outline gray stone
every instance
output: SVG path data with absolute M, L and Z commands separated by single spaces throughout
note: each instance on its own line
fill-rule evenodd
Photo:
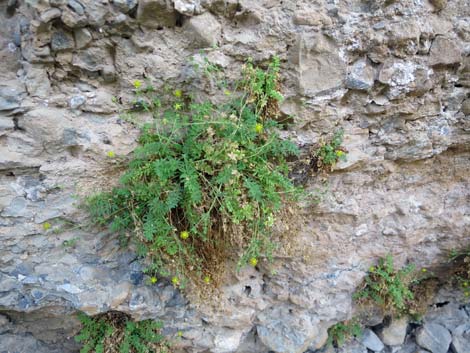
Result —
M 455 41 L 455 40 L 441 36 L 437 36 L 433 42 L 430 51 L 429 62 L 431 66 L 447 65 L 451 65 L 456 64 L 461 62 L 462 58 L 461 50 Z
M 83 105 L 87 100 L 85 96 L 81 95 L 77 95 L 70 98 L 69 105 L 71 109 L 76 109 Z
M 79 1 L 75 0 L 69 0 L 67 4 L 69 8 L 70 8 L 76 13 L 79 15 L 84 15 L 85 13 L 85 9 L 84 7 Z
M 52 8 L 42 13 L 40 18 L 42 22 L 47 23 L 56 18 L 59 18 L 61 15 L 61 10 L 57 8 Z
M 446 328 L 440 325 L 431 323 L 425 323 L 422 327 L 417 330 L 416 335 L 416 340 L 419 345 L 423 348 L 428 350 L 433 353 L 447 353 L 449 347 L 452 340 L 452 336 Z
M 138 8 L 137 13 L 137 20 L 142 26 L 152 28 L 157 28 L 162 26 L 167 27 L 174 27 L 176 23 L 176 13 L 174 9 L 173 5 L 170 1 L 166 0 L 139 0 Z
M 384 344 L 394 346 L 403 344 L 404 340 L 405 340 L 408 323 L 406 316 L 401 318 L 396 318 L 392 319 L 389 323 L 380 330 L 378 334 Z
M 258 317 L 257 333 L 262 343 L 272 350 L 281 353 L 301 353 L 305 351 L 318 334 L 319 329 L 315 322 L 312 322 L 312 318 L 305 312 L 290 310 L 284 307 L 271 308 L 260 314 Z
M 452 332 L 452 340 L 451 347 L 453 353 L 470 353 L 470 323 L 465 323 L 455 328 Z
M 190 38 L 192 38 L 192 46 L 197 48 L 201 48 L 210 47 L 217 44 L 221 34 L 221 25 L 213 15 L 208 12 L 204 13 L 204 14 L 190 18 L 185 24 L 184 28 Z
M 57 30 L 52 34 L 51 41 L 51 48 L 53 51 L 57 51 L 68 50 L 73 49 L 75 46 L 75 42 L 72 33 L 62 30 Z
M 352 342 L 348 344 L 338 348 L 335 353 L 368 353 L 367 347 L 366 347 L 359 342 L 355 341 L 352 341 Z
M 79 28 L 74 30 L 74 36 L 77 49 L 81 49 L 85 47 L 89 44 L 90 44 L 93 38 L 91 33 L 88 29 L 84 28 Z
M 22 92 L 15 88 L 8 86 L 2 86 L 0 83 L 0 111 L 11 110 L 15 109 L 19 107 L 20 107 L 21 101 Z
M 184 15 L 188 16 L 192 16 L 201 12 L 201 5 L 200 0 L 174 0 L 174 4 L 175 10 Z
M 362 90 L 367 90 L 371 88 L 374 84 L 375 74 L 375 70 L 369 65 L 368 65 L 366 59 L 362 59 L 355 62 L 349 71 L 346 80 L 346 86 L 351 89 Z
M 338 54 L 337 48 L 332 40 L 321 34 L 309 34 L 305 33 L 298 35 L 295 47 L 292 50 L 291 60 L 293 64 L 297 66 L 299 87 L 301 92 L 306 95 L 315 95 L 322 92 L 326 92 L 341 87 L 345 77 L 346 71 L 345 63 Z
M 67 8 L 65 8 L 62 12 L 61 19 L 64 24 L 68 27 L 73 29 L 74 28 L 83 27 L 87 25 L 87 19 L 85 15 L 80 16 L 75 12 Z
M 367 328 L 363 330 L 362 335 L 360 339 L 360 342 L 366 347 L 371 350 L 375 352 L 379 352 L 383 350 L 384 349 L 384 345 L 377 335 L 371 330 Z
M 113 0 L 113 4 L 123 12 L 126 13 L 132 10 L 137 6 L 138 2 L 138 0 Z
M 54 7 L 60 7 L 66 4 L 67 0 L 49 0 L 49 4 Z

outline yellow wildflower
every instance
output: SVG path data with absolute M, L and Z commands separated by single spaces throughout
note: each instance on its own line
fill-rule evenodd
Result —
M 172 284 L 176 286 L 179 285 L 180 281 L 179 283 L 179 278 L 176 276 L 172 277 L 172 281 L 171 279 Z
M 136 88 L 134 89 L 138 89 L 140 88 L 142 84 L 141 81 L 137 80 L 136 79 L 133 83 L 134 87 Z
M 107 151 L 107 156 L 110 158 L 114 158 L 115 157 L 115 153 L 113 151 L 109 151 L 108 153 Z
M 336 151 L 336 156 L 338 157 L 342 157 L 344 154 L 344 152 L 340 150 Z
M 369 272 L 374 272 L 375 271 L 375 267 L 373 266 L 372 265 L 369 269 Z
M 423 273 L 427 272 L 427 270 L 428 269 L 424 268 L 421 270 Z
M 255 129 L 256 133 L 261 134 L 259 133 L 263 132 L 264 126 L 263 128 L 263 124 L 259 123 L 257 123 L 255 127 Z
M 189 238 L 189 232 L 187 231 L 182 231 L 180 234 L 180 238 L 184 240 Z
M 252 257 L 253 258 L 250 258 L 249 262 L 251 266 L 255 267 L 258 263 L 258 260 L 256 258 Z
M 43 225 L 43 229 L 47 231 L 48 230 L 51 228 L 51 224 L 49 222 L 45 222 Z
M 154 276 L 153 275 L 150 279 L 150 282 L 153 284 L 157 283 L 157 278 Z
M 206 284 L 208 284 L 212 281 L 211 280 L 209 276 L 205 276 L 203 280 Z

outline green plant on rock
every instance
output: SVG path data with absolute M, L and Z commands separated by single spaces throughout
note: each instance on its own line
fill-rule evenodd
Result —
M 394 269 L 393 257 L 389 254 L 384 258 L 380 259 L 377 266 L 372 266 L 369 271 L 364 281 L 363 287 L 353 295 L 357 301 L 373 301 L 381 307 L 388 313 L 397 315 L 408 314 L 409 309 L 414 297 L 413 293 L 410 287 L 416 280 L 412 274 L 415 268 L 415 265 L 409 265 L 399 270 Z
M 326 142 L 321 142 L 320 146 L 314 153 L 314 159 L 316 160 L 317 168 L 329 171 L 337 163 L 340 161 L 345 161 L 347 157 L 347 152 L 341 146 L 343 139 L 344 134 L 343 130 L 337 130 L 330 141 Z
M 470 298 L 470 247 L 465 249 L 459 250 L 453 249 L 449 255 L 449 261 L 455 264 L 454 273 L 452 277 L 453 282 L 457 284 L 463 292 L 463 293 L 466 298 Z
M 94 317 L 90 317 L 84 314 L 80 313 L 78 317 L 82 324 L 82 327 L 79 333 L 75 338 L 77 342 L 82 344 L 81 353 L 168 353 L 168 346 L 160 332 L 162 323 L 151 320 L 146 320 L 138 322 L 133 322 L 126 314 L 115 312 L 109 312 Z
M 357 319 L 354 318 L 350 320 L 337 323 L 328 329 L 328 338 L 327 345 L 333 345 L 337 347 L 342 346 L 347 339 L 354 337 L 360 337 L 362 334 L 362 327 L 360 323 Z
M 179 90 L 170 91 L 158 97 L 154 88 L 135 83 L 138 109 L 151 113 L 154 120 L 143 127 L 139 145 L 120 180 L 120 184 L 111 191 L 94 195 L 88 199 L 87 206 L 94 221 L 126 236 L 137 243 L 140 254 L 151 260 L 147 272 L 152 275 L 173 275 L 174 285 L 183 285 L 186 278 L 198 279 L 209 278 L 214 284 L 218 273 L 227 259 L 236 257 L 240 266 L 250 262 L 254 267 L 261 256 L 269 256 L 275 246 L 271 238 L 271 228 L 281 207 L 287 203 L 296 201 L 302 192 L 288 178 L 289 167 L 285 158 L 298 154 L 298 149 L 292 141 L 281 139 L 277 131 L 279 126 L 271 114 L 282 97 L 278 90 L 279 59 L 275 58 L 265 71 L 247 63 L 243 71 L 243 79 L 235 85 L 239 92 L 229 96 L 224 104 L 215 104 L 209 101 L 196 102 Z

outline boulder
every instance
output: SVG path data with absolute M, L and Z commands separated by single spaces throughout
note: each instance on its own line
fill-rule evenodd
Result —
M 452 340 L 452 336 L 446 328 L 438 324 L 430 323 L 426 323 L 423 327 L 419 328 L 416 333 L 416 340 L 419 346 L 433 353 L 447 353 L 449 347 Z
M 375 352 L 379 352 L 383 350 L 384 349 L 384 345 L 377 335 L 371 330 L 370 329 L 366 329 L 364 330 L 363 331 L 361 339 L 360 337 L 360 342 L 366 347 L 371 350 Z
M 452 338 L 451 347 L 453 353 L 470 353 L 470 323 L 466 323 L 459 326 L 454 330 L 452 332 Z

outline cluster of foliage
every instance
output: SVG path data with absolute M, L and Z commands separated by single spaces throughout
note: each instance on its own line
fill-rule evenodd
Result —
M 133 322 L 126 315 L 111 312 L 94 318 L 90 317 L 84 314 L 79 314 L 79 319 L 82 324 L 82 329 L 75 338 L 77 342 L 82 344 L 81 353 L 168 353 L 167 345 L 164 341 L 164 337 L 159 333 L 162 327 L 161 323 L 150 320 L 146 320 L 138 322 Z
M 87 205 L 93 219 L 97 224 L 109 226 L 112 231 L 120 232 L 137 243 L 141 254 L 151 260 L 148 269 L 154 283 L 158 275 L 166 276 L 173 275 L 172 283 L 181 287 L 188 278 L 209 283 L 227 259 L 235 256 L 240 266 L 249 263 L 254 267 L 261 256 L 269 256 L 274 247 L 270 230 L 281 207 L 288 202 L 296 201 L 301 194 L 301 189 L 293 185 L 288 176 L 287 158 L 300 152 L 292 141 L 281 139 L 278 132 L 279 125 L 271 114 L 282 96 L 278 90 L 280 60 L 275 57 L 266 69 L 256 68 L 250 62 L 244 67 L 242 80 L 235 84 L 233 93 L 227 95 L 227 103 L 198 102 L 180 90 L 157 94 L 152 86 L 135 81 L 136 100 L 134 107 L 151 114 L 154 120 L 144 126 L 139 141 L 140 146 L 136 149 L 125 173 L 120 179 L 120 184 L 111 191 L 94 195 L 88 199 Z
M 453 276 L 453 280 L 456 282 L 463 292 L 465 297 L 470 297 L 470 249 L 467 249 L 461 250 L 454 250 L 450 252 L 449 260 L 457 265 L 455 273 Z
M 411 264 L 397 271 L 394 267 L 393 258 L 390 254 L 384 258 L 380 259 L 377 266 L 372 266 L 369 270 L 364 282 L 363 288 L 358 291 L 354 294 L 354 299 L 358 301 L 372 301 L 379 305 L 387 313 L 400 315 L 409 314 L 414 298 L 414 294 L 410 287 L 417 281 L 413 274 L 415 266 Z
M 337 323 L 328 329 L 328 338 L 327 345 L 333 345 L 337 347 L 342 346 L 345 341 L 350 338 L 354 337 L 358 337 L 362 335 L 362 328 L 360 323 L 356 318 L 351 320 Z
M 347 153 L 341 146 L 343 139 L 343 130 L 337 130 L 330 141 L 326 142 L 321 142 L 320 147 L 314 152 L 314 156 L 318 169 L 329 170 L 337 163 L 340 161 L 345 161 Z

